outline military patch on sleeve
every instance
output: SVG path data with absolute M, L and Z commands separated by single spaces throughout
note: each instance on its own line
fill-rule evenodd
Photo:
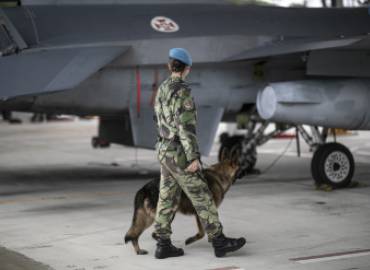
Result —
M 194 109 L 194 103 L 192 99 L 186 99 L 183 103 L 183 105 L 186 110 L 190 110 Z

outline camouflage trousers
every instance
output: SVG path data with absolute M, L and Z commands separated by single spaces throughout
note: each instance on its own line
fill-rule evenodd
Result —
M 170 237 L 172 233 L 171 224 L 174 218 L 181 195 L 181 191 L 184 191 L 195 209 L 204 229 L 208 236 L 208 240 L 210 241 L 222 232 L 222 225 L 219 220 L 217 208 L 215 204 L 211 193 L 206 182 L 196 173 L 189 173 L 184 171 L 175 164 L 173 158 L 165 157 L 161 164 L 161 173 L 159 197 L 155 220 L 155 233 L 160 237 L 165 239 Z

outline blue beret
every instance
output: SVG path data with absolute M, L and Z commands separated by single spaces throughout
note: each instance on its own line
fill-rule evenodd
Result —
M 189 53 L 186 49 L 180 48 L 171 48 L 169 52 L 169 56 L 170 58 L 178 60 L 182 62 L 188 66 L 192 66 L 192 59 Z

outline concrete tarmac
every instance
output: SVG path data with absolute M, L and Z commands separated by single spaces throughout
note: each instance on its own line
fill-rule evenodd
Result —
M 195 217 L 177 215 L 173 224 L 173 244 L 185 248 L 185 257 L 162 260 L 154 259 L 155 242 L 151 237 L 151 227 L 140 238 L 141 247 L 149 251 L 149 255 L 137 256 L 131 245 L 124 245 L 122 239 L 130 225 L 133 211 L 133 201 L 136 191 L 149 180 L 159 175 L 154 151 L 130 148 L 114 145 L 108 149 L 91 149 L 90 139 L 96 132 L 96 123 L 92 121 L 83 122 L 11 125 L 0 123 L 0 247 L 0 270 L 31 269 L 82 270 L 94 269 L 258 269 L 316 269 L 329 270 L 370 269 L 370 133 L 362 132 L 357 135 L 342 137 L 338 139 L 353 150 L 357 165 L 354 179 L 360 182 L 359 187 L 328 192 L 315 190 L 309 171 L 311 153 L 303 146 L 303 158 L 295 157 L 295 142 L 286 139 L 274 140 L 260 148 L 257 167 L 265 173 L 258 175 L 251 175 L 237 181 L 226 196 L 219 210 L 226 234 L 233 237 L 246 236 L 247 247 L 224 258 L 215 258 L 210 244 L 204 239 L 186 247 L 184 243 L 186 238 L 196 233 Z M 217 144 L 211 156 L 204 159 L 208 165 L 216 161 Z M 286 148 L 286 152 L 276 164 L 265 172 Z

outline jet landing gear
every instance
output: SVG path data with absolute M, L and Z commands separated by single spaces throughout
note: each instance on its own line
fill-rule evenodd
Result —
M 229 136 L 223 133 L 220 138 L 221 144 L 219 155 L 220 162 L 226 158 L 233 159 L 238 159 L 241 167 L 237 177 L 240 178 L 248 174 L 259 172 L 254 168 L 257 160 L 257 153 L 256 148 L 263 144 L 276 135 L 291 128 L 295 127 L 300 136 L 309 145 L 310 150 L 314 152 L 311 162 L 311 173 L 315 183 L 318 188 L 328 190 L 328 189 L 343 188 L 350 186 L 352 182 L 352 178 L 355 170 L 355 165 L 353 156 L 348 148 L 341 144 L 336 142 L 327 142 L 329 128 L 322 128 L 320 132 L 319 127 L 311 127 L 310 135 L 303 126 L 276 125 L 274 130 L 267 134 L 264 133 L 269 123 L 260 119 L 256 116 L 251 116 L 248 123 L 246 136 Z M 299 139 L 297 135 L 297 147 L 298 157 L 300 154 Z
M 265 143 L 273 137 L 282 132 L 292 127 L 290 126 L 276 124 L 274 130 L 266 134 L 265 131 L 270 122 L 263 120 L 259 117 L 255 108 L 253 108 L 247 119 L 246 128 L 246 135 L 230 136 L 226 134 L 222 134 L 220 138 L 221 144 L 218 157 L 220 162 L 225 159 L 239 160 L 240 168 L 237 177 L 240 178 L 248 174 L 260 174 L 259 170 L 254 168 L 257 161 L 257 147 Z
M 353 157 L 351 153 L 348 148 L 341 144 L 337 143 L 327 143 L 320 146 L 315 152 L 311 162 L 311 172 L 317 186 L 324 184 L 328 185 L 334 188 L 340 188 L 347 187 L 351 182 L 354 173 L 355 165 Z
M 95 148 L 109 148 L 110 146 L 110 142 L 106 140 L 96 136 L 94 137 L 92 137 L 91 142 L 92 147 Z
M 328 129 L 324 127 L 321 133 L 317 127 L 311 127 L 312 135 L 311 137 L 302 126 L 296 126 L 300 134 L 314 152 L 311 162 L 311 173 L 317 187 L 320 187 L 325 184 L 331 188 L 343 188 L 349 186 L 351 183 L 355 168 L 354 157 L 348 148 L 340 143 L 334 142 L 327 143 L 326 141 L 328 133 Z

